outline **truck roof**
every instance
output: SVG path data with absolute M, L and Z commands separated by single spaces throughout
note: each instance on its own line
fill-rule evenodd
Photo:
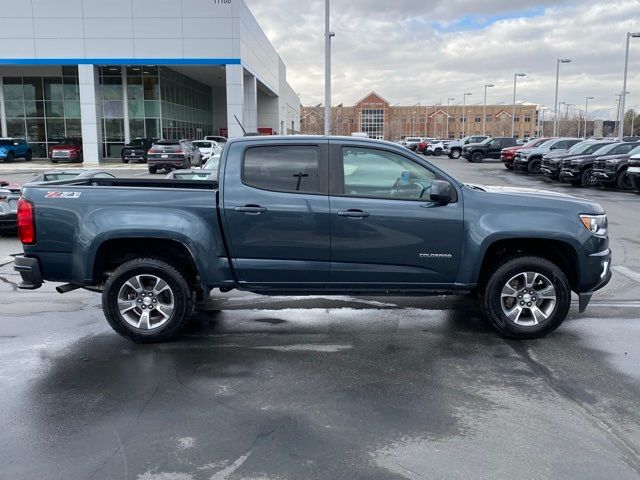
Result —
M 399 147 L 396 143 L 387 141 L 361 137 L 343 136 L 306 135 L 263 135 L 259 136 L 254 136 L 240 137 L 228 140 L 228 144 L 251 142 L 263 143 L 267 142 L 282 143 L 284 139 L 286 141 L 309 141 L 336 140 L 354 142 L 363 142 L 388 145 Z

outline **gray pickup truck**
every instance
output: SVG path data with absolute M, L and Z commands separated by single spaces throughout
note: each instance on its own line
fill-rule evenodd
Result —
M 588 306 L 592 293 L 610 281 L 610 254 L 605 210 L 597 203 L 579 198 L 537 190 L 463 184 L 424 158 L 396 144 L 358 137 L 248 137 L 229 141 L 222 152 L 218 180 L 88 179 L 25 187 L 18 209 L 19 233 L 25 253 L 15 258 L 15 269 L 22 275 L 21 289 L 37 289 L 46 281 L 66 283 L 58 288 L 61 294 L 80 287 L 101 293 L 105 317 L 117 332 L 137 342 L 166 340 L 176 336 L 195 310 L 209 299 L 213 291 L 243 290 L 270 295 L 306 294 L 429 295 L 476 294 L 484 315 L 500 334 L 515 338 L 539 338 L 558 328 L 569 312 L 572 291 L 579 295 L 581 312 Z

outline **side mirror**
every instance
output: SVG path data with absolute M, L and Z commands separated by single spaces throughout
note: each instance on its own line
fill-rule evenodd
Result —
M 430 200 L 441 205 L 447 205 L 453 201 L 455 191 L 453 186 L 449 182 L 441 180 L 434 180 L 431 185 L 430 196 Z

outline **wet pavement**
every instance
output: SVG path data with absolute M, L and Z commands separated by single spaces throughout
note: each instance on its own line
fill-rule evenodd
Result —
M 609 212 L 614 253 L 614 278 L 583 315 L 574 306 L 569 319 L 558 331 L 544 339 L 526 342 L 504 341 L 486 326 L 471 298 L 265 297 L 235 291 L 218 297 L 218 310 L 197 315 L 180 341 L 157 345 L 135 345 L 112 333 L 102 315 L 99 295 L 79 290 L 61 297 L 50 283 L 35 292 L 17 291 L 10 264 L 0 269 L 0 479 L 138 479 L 142 480 L 251 479 L 559 479 L 640 479 L 640 228 L 636 219 L 640 195 L 600 190 L 579 190 L 512 173 L 496 163 L 475 164 L 438 158 L 437 162 L 465 181 L 543 187 L 597 199 Z M 19 249 L 15 239 L 0 239 L 0 258 Z M 138 168 L 118 170 L 118 175 L 145 174 Z

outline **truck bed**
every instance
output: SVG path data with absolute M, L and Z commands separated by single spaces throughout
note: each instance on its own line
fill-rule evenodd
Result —
M 112 187 L 156 188 L 192 189 L 205 190 L 216 190 L 218 187 L 218 181 L 214 180 L 181 180 L 158 178 L 160 179 L 146 178 L 84 178 L 86 179 L 68 180 L 61 180 L 39 185 L 30 185 L 29 188 L 38 187 L 65 186 L 89 186 Z

